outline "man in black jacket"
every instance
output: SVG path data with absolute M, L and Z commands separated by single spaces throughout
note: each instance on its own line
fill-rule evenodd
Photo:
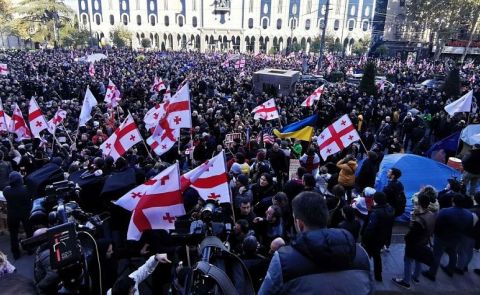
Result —
M 20 255 L 18 236 L 19 227 L 21 222 L 26 232 L 28 237 L 32 237 L 32 230 L 28 221 L 31 209 L 31 197 L 26 187 L 23 182 L 23 178 L 19 172 L 14 171 L 9 174 L 9 181 L 10 185 L 5 188 L 3 192 L 4 196 L 7 201 L 7 220 L 9 232 L 10 234 L 11 250 L 15 259 L 19 259 Z
M 462 163 L 464 171 L 463 179 L 465 186 L 469 188 L 468 192 L 470 196 L 474 196 L 478 183 L 480 179 L 480 144 L 475 144 L 472 150 L 466 153 L 462 159 Z
M 355 243 L 353 236 L 347 231 L 342 229 L 327 229 L 328 212 L 325 200 L 321 194 L 314 192 L 302 192 L 292 202 L 293 213 L 295 226 L 299 234 L 290 246 L 282 247 L 274 254 L 264 281 L 259 291 L 258 295 L 273 294 L 314 294 L 318 295 L 327 294 L 373 294 L 373 281 L 371 277 L 369 261 L 364 249 Z

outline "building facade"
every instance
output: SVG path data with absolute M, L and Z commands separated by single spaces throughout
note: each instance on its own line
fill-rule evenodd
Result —
M 71 0 L 66 2 L 78 13 L 79 22 L 87 29 L 91 29 L 95 37 L 108 43 L 111 39 L 111 32 L 117 26 L 125 26 L 133 35 L 133 47 L 140 47 L 142 38 L 149 38 L 153 48 L 168 50 L 194 49 L 203 52 L 215 50 L 217 51 L 238 50 L 242 52 L 271 52 L 272 48 L 278 51 L 286 49 L 294 43 L 298 43 L 308 52 L 314 39 L 319 37 L 324 23 L 328 0 L 103 0 Z M 327 28 L 327 35 L 334 37 L 335 41 L 344 45 L 345 52 L 349 54 L 354 43 L 361 39 L 370 38 L 375 8 L 375 0 L 330 0 Z

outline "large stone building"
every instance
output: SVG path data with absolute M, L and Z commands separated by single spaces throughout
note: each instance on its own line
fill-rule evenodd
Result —
M 195 49 L 203 52 L 213 50 L 235 50 L 257 52 L 269 52 L 273 48 L 280 50 L 287 49 L 293 43 L 298 43 L 308 51 L 313 40 L 320 35 L 325 17 L 327 0 L 103 0 L 67 0 L 77 13 L 81 24 L 92 32 L 98 39 L 111 40 L 111 32 L 117 25 L 125 26 L 134 34 L 132 47 L 139 47 L 143 38 L 151 39 L 152 47 L 172 50 Z M 333 36 L 336 41 L 344 45 L 345 52 L 349 55 L 353 44 L 361 39 L 370 38 L 375 8 L 375 0 L 331 0 L 327 28 L 327 35 Z

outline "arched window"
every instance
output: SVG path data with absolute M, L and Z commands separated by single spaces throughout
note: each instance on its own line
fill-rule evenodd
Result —
M 124 25 L 128 25 L 128 17 L 125 13 L 122 17 L 122 21 Z
M 309 19 L 308 18 L 305 22 L 305 30 L 310 30 L 311 24 L 311 20 Z
M 110 25 L 114 25 L 114 15 L 110 15 L 109 17 Z
M 326 21 L 324 19 L 320 19 L 319 22 L 319 28 L 322 29 L 323 29 L 323 28 L 325 24 L 324 22 Z
M 192 25 L 195 29 L 196 28 L 198 24 L 197 23 L 197 18 L 195 15 L 192 19 Z
M 139 26 L 141 25 L 141 16 L 139 15 L 137 15 L 136 19 L 138 27 Z
M 353 30 L 355 26 L 355 20 L 351 19 L 350 19 L 348 23 L 348 29 L 349 31 L 353 31 Z
M 82 22 L 85 26 L 87 24 L 88 20 L 87 19 L 87 15 L 86 14 L 82 14 Z
M 277 19 L 277 28 L 279 31 L 282 27 L 282 19 L 278 18 L 280 19 Z
M 334 25 L 334 29 L 335 31 L 339 29 L 340 23 L 340 21 L 339 20 L 335 20 Z
M 308 0 L 307 4 L 306 13 L 309 14 L 311 13 L 312 3 L 312 1 L 310 0 Z
M 168 27 L 169 25 L 169 18 L 170 17 L 166 16 L 164 18 L 164 25 Z
M 192 0 L 192 10 L 195 11 L 197 10 L 197 5 L 196 4 L 197 0 Z
M 282 0 L 278 0 L 278 11 L 277 9 L 278 14 L 281 14 L 282 13 L 283 5 Z
M 156 24 L 156 19 L 155 15 L 151 15 L 150 18 L 150 22 L 151 26 L 155 26 Z
M 263 29 L 267 29 L 268 25 L 268 19 L 266 18 L 265 17 L 262 21 L 262 27 Z
M 367 31 L 369 26 L 369 21 L 364 21 L 362 27 L 363 31 Z
M 253 28 L 253 18 L 249 18 L 248 21 L 248 28 L 251 29 Z
M 251 0 L 249 2 L 249 12 L 252 13 L 253 11 L 253 5 L 254 7 L 253 2 L 255 1 Z
M 293 17 L 290 21 L 290 25 L 291 29 L 295 29 L 297 25 L 296 19 L 294 18 Z
M 178 16 L 178 23 L 179 27 L 183 27 L 184 23 L 184 19 L 183 16 L 179 15 L 181 16 Z
M 96 14 L 95 17 L 95 23 L 98 25 L 100 25 L 101 21 L 101 18 L 99 14 Z

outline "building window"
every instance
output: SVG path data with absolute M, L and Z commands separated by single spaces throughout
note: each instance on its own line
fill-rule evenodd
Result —
M 399 6 L 402 7 L 406 6 L 405 5 L 405 0 L 400 0 L 399 2 Z
M 248 21 L 248 28 L 251 29 L 253 28 L 253 18 L 249 18 Z
M 348 29 L 349 31 L 353 31 L 353 30 L 355 26 L 355 20 L 351 19 L 350 21 L 349 19 L 348 25 Z
M 169 25 L 169 18 L 170 17 L 166 16 L 164 18 L 164 25 L 168 27 Z
M 334 25 L 334 30 L 337 31 L 338 30 L 340 25 L 340 21 L 339 20 L 335 20 Z
M 309 19 L 308 18 L 305 22 L 305 30 L 310 30 L 311 24 L 311 20 Z
M 283 0 L 278 0 L 278 11 L 277 9 L 278 14 L 281 14 L 282 13 L 283 5 Z
M 139 15 L 137 15 L 136 20 L 138 26 L 142 25 L 141 24 L 141 16 Z
M 168 9 L 168 1 L 170 0 L 164 0 L 164 10 L 167 11 Z
M 324 28 L 325 22 L 324 24 L 325 20 L 324 19 L 320 19 L 319 22 L 319 28 L 322 29 Z
M 252 13 L 253 11 L 253 2 L 255 1 L 251 0 L 249 2 L 249 12 Z
M 184 21 L 183 16 L 178 16 L 178 20 L 177 20 L 179 27 L 183 27 L 184 23 Z
M 82 14 L 82 23 L 85 25 L 87 25 L 88 20 L 87 19 L 87 15 L 86 14 Z
M 128 17 L 125 13 L 122 17 L 122 21 L 124 25 L 128 25 Z
M 98 25 L 100 25 L 101 21 L 101 18 L 99 14 L 96 14 L 95 17 L 95 23 Z
M 265 17 L 262 21 L 262 27 L 263 29 L 267 29 L 268 25 L 268 19 L 266 18 Z
M 192 25 L 195 29 L 197 26 L 197 17 L 194 16 L 192 19 Z
M 294 19 L 293 17 L 290 21 L 290 26 L 292 30 L 296 28 L 297 24 L 295 17 Z
M 363 24 L 362 28 L 364 30 L 362 31 L 367 31 L 369 26 L 369 22 L 368 21 L 364 21 Z
M 155 15 L 151 15 L 150 18 L 150 20 L 151 26 L 155 26 L 156 24 L 156 19 Z
M 309 14 L 311 13 L 312 3 L 312 1 L 310 0 L 308 0 L 307 4 L 306 13 Z
M 110 25 L 114 25 L 115 21 L 114 23 L 114 15 L 110 15 L 109 17 Z
M 280 19 L 277 19 L 277 28 L 279 31 L 282 27 L 282 19 L 278 18 Z
M 197 10 L 197 5 L 196 4 L 197 0 L 192 0 L 192 10 L 195 11 Z

